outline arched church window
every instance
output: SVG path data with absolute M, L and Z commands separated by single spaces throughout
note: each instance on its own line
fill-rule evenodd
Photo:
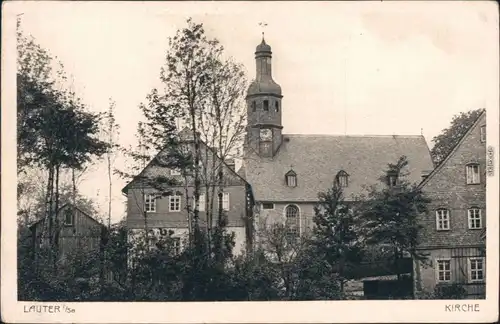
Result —
M 297 185 L 297 177 L 296 173 L 292 170 L 291 170 L 287 172 L 285 176 L 286 185 L 290 187 L 296 187 Z
M 300 212 L 298 207 L 295 205 L 288 205 L 285 210 L 285 216 L 286 218 L 285 223 L 287 232 L 287 236 L 291 237 L 289 238 L 294 238 L 298 237 L 299 233 Z
M 339 171 L 336 177 L 336 184 L 342 188 L 348 187 L 348 180 L 349 176 L 345 171 L 341 170 L 342 171 Z
M 279 103 L 277 100 L 275 103 L 275 112 L 277 112 L 278 114 L 279 110 Z
M 256 110 L 256 102 L 254 101 L 253 100 L 251 104 L 252 106 L 252 111 L 255 112 Z
M 264 100 L 264 111 L 269 111 L 269 102 L 268 100 Z

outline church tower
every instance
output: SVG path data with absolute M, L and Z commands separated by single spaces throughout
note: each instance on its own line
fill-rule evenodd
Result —
M 261 44 L 257 46 L 255 54 L 256 66 L 256 78 L 249 86 L 246 98 L 247 106 L 247 114 L 248 128 L 247 132 L 248 148 L 262 157 L 270 158 L 274 156 L 281 144 L 282 140 L 282 109 L 281 102 L 282 98 L 281 91 L 281 87 L 272 79 L 271 48 L 265 41 L 263 36 Z

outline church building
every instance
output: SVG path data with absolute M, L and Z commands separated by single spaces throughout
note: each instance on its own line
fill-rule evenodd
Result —
M 349 201 L 366 192 L 366 187 L 381 184 L 379 180 L 381 176 L 388 176 L 388 185 L 398 181 L 390 175 L 384 175 L 389 163 L 396 163 L 401 156 L 406 156 L 409 162 L 407 180 L 418 184 L 434 167 L 426 141 L 422 135 L 382 135 L 378 136 L 356 135 L 311 135 L 286 133 L 286 126 L 282 122 L 282 115 L 287 112 L 287 106 L 283 101 L 284 93 L 278 83 L 273 79 L 271 46 L 267 44 L 263 38 L 255 51 L 256 69 L 256 77 L 249 86 L 246 99 L 248 125 L 244 159 L 239 174 L 251 185 L 253 196 L 256 202 L 254 218 L 256 228 L 279 221 L 284 221 L 292 235 L 302 235 L 313 227 L 314 206 L 318 200 L 318 193 L 325 191 L 332 186 L 334 180 L 343 187 L 345 200 Z

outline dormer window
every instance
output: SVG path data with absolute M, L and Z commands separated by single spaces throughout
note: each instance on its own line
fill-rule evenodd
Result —
M 397 185 L 398 183 L 398 173 L 396 172 L 388 172 L 387 175 L 387 184 L 389 187 L 393 187 Z
M 336 177 L 336 181 L 337 185 L 341 187 L 342 188 L 348 187 L 348 178 L 349 176 L 345 171 L 341 170 L 337 175 Z
M 278 113 L 279 111 L 279 103 L 277 100 L 275 103 L 275 112 Z
M 268 100 L 264 100 L 263 105 L 264 103 L 264 111 L 269 111 L 269 102 Z
M 296 173 L 292 170 L 291 170 L 287 172 L 285 176 L 286 184 L 289 187 L 296 187 L 297 185 L 297 177 Z

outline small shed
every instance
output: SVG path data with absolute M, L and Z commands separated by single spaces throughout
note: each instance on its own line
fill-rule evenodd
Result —
M 101 240 L 106 239 L 106 227 L 94 218 L 80 208 L 71 204 L 66 204 L 59 208 L 53 227 L 56 231 L 57 245 L 59 253 L 59 257 L 62 258 L 72 252 L 86 252 L 99 251 L 101 244 Z M 33 246 L 35 253 L 39 251 L 41 247 L 48 246 L 49 239 L 45 235 L 48 231 L 49 224 L 47 218 L 42 218 L 34 223 L 29 227 L 31 231 L 33 242 Z

